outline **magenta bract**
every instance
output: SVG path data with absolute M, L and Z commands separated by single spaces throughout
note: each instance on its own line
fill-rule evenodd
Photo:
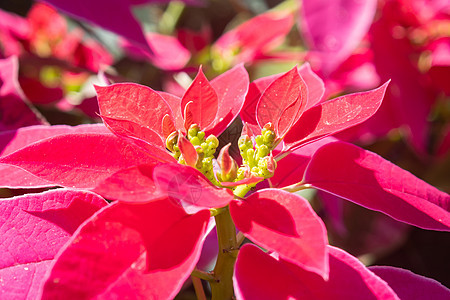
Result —
M 419 179 L 410 173 L 398 167 L 374 153 L 343 142 L 335 142 L 323 146 L 315 153 L 305 172 L 304 182 L 317 188 L 347 199 L 370 209 L 380 211 L 398 220 L 426 229 L 450 231 L 450 215 L 449 210 L 450 196 Z
M 13 56 L 5 59 L 0 59 L 0 108 L 1 112 L 0 131 L 16 129 L 21 127 L 42 124 L 46 124 L 45 119 L 34 109 L 32 109 L 21 88 L 18 81 L 18 69 L 19 69 L 17 57 Z
M 340 299 L 344 300 L 351 299 L 399 299 L 392 289 L 382 280 L 366 268 L 355 258 L 340 249 L 328 246 L 330 269 L 329 279 L 325 280 L 317 274 L 303 269 L 276 256 L 265 253 L 253 245 L 244 245 L 241 249 L 236 264 L 234 278 L 234 285 L 237 299 L 287 299 L 291 298 L 298 299 Z
M 37 194 L 29 194 L 0 201 L 0 247 L 2 255 L 0 262 L 0 292 L 3 296 L 21 299 L 34 299 L 38 293 L 43 276 L 50 268 L 53 259 L 57 253 L 75 231 L 79 225 L 107 203 L 98 195 L 88 192 L 60 189 Z

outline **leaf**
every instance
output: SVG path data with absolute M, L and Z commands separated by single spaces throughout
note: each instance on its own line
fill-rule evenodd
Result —
M 259 127 L 256 118 L 256 110 L 258 102 L 266 88 L 276 79 L 278 79 L 283 74 L 276 74 L 274 75 L 268 76 L 257 79 L 250 83 L 247 95 L 246 96 L 245 101 L 240 113 L 240 116 L 243 122 L 249 124 L 253 132 L 259 132 Z M 305 110 L 315 105 L 320 102 L 324 93 L 324 83 L 311 69 L 309 63 L 306 63 L 297 69 L 300 75 L 306 84 L 308 93 Z
M 126 142 L 122 139 L 110 134 L 104 134 L 87 133 L 83 134 L 76 134 L 60 135 L 37 142 L 1 158 L 0 162 L 6 164 L 17 166 L 31 173 L 36 176 L 59 185 L 69 187 L 85 188 L 86 189 L 93 188 L 100 182 L 119 170 L 140 164 L 151 163 L 157 159 L 151 156 L 137 147 Z
M 368 268 L 378 276 L 389 284 L 389 285 L 401 299 L 422 299 L 445 300 L 450 298 L 450 290 L 435 280 L 415 274 L 408 270 L 387 266 L 372 266 Z
M 153 169 L 157 164 L 156 160 L 154 163 L 135 166 L 125 169 L 120 170 L 105 179 L 96 186 L 93 191 L 109 200 L 118 200 L 123 202 L 136 203 L 145 203 L 160 199 L 167 194 L 158 190 L 153 180 Z
M 188 166 L 177 164 L 161 164 L 154 169 L 153 178 L 159 189 L 166 192 L 171 200 L 177 205 L 190 209 L 218 208 L 226 206 L 234 197 L 232 192 L 228 189 L 222 188 L 218 188 L 211 183 L 204 175 L 197 170 Z
M 358 46 L 370 27 L 373 18 L 375 14 L 377 2 L 376 0 L 363 1 L 343 0 L 330 2 L 326 0 L 304 0 L 302 2 L 300 31 L 313 52 L 317 54 L 320 60 L 322 72 L 327 75 L 339 66 L 344 60 L 348 58 L 353 51 Z
M 257 79 L 250 83 L 249 87 L 248 92 L 245 99 L 244 104 L 240 112 L 240 116 L 243 122 L 245 122 L 250 128 L 253 133 L 258 134 L 261 130 L 258 124 L 256 115 L 258 102 L 261 96 L 264 91 L 273 81 L 282 75 L 278 74 Z
M 3 297 L 11 299 L 35 299 L 45 272 L 50 268 L 52 260 L 59 250 L 68 240 L 79 225 L 96 211 L 107 204 L 102 198 L 90 192 L 58 189 L 38 194 L 29 194 L 17 197 L 0 200 L 0 249 L 2 256 L 0 263 L 0 293 Z
M 56 258 L 56 262 L 43 287 L 42 299 L 83 299 L 102 298 L 106 299 L 137 298 L 166 299 L 174 297 L 190 274 L 199 258 L 206 227 L 210 216 L 209 211 L 201 211 L 194 215 L 188 215 L 179 207 L 175 206 L 169 200 L 166 199 L 140 205 L 133 204 L 115 203 L 101 210 L 86 222 L 75 234 Z
M 187 165 L 193 168 L 195 168 L 198 159 L 198 155 L 197 151 L 190 141 L 185 137 L 184 136 L 180 130 L 178 133 L 177 145 L 186 164 Z
M 258 53 L 272 49 L 281 44 L 284 37 L 288 34 L 292 27 L 293 23 L 293 17 L 291 13 L 279 11 L 275 12 L 271 11 L 254 17 L 235 28 L 227 32 L 220 37 L 213 46 L 213 50 L 219 52 L 226 59 L 230 59 L 226 56 L 232 55 L 236 49 L 240 50 L 239 61 L 244 62 L 254 59 Z
M 307 98 L 307 89 L 306 85 L 300 76 L 296 66 L 294 68 L 273 81 L 262 94 L 256 108 L 256 115 L 258 123 L 261 129 L 266 124 L 270 122 L 274 125 L 277 137 L 282 137 L 299 118 L 306 104 Z
M 16 56 L 12 56 L 4 59 L 0 59 L 0 131 L 16 129 L 22 127 L 33 125 L 44 124 L 46 123 L 45 119 L 34 109 L 31 106 L 28 102 L 18 82 L 18 60 Z
M 318 274 L 324 278 L 328 278 L 328 254 L 326 250 L 327 240 L 326 230 L 322 221 L 314 212 L 307 200 L 297 195 L 274 189 L 264 189 L 256 192 L 242 201 L 234 201 L 230 203 L 230 213 L 238 229 L 248 238 L 264 248 L 279 254 L 282 258 Z
M 306 110 L 314 106 L 321 101 L 325 91 L 324 83 L 320 77 L 311 70 L 310 64 L 306 62 L 301 66 L 298 69 L 300 75 L 304 81 L 307 87 L 308 92 L 307 103 L 305 109 Z
M 412 46 L 408 38 L 397 38 L 392 35 L 392 31 L 395 25 L 392 21 L 391 17 L 385 17 L 386 13 L 390 14 L 400 14 L 400 8 L 396 11 L 392 11 L 393 4 L 385 7 L 386 11 L 389 7 L 391 11 L 382 12 L 383 17 L 374 23 L 371 29 L 370 36 L 370 42 L 372 46 L 374 66 L 381 80 L 392 79 L 392 86 L 387 93 L 385 103 L 381 107 L 379 112 L 369 121 L 367 125 L 372 125 L 374 132 L 380 126 L 389 121 L 390 128 L 386 132 L 391 129 L 402 126 L 409 141 L 416 151 L 421 155 L 428 155 L 428 150 L 429 136 L 431 129 L 431 125 L 428 120 L 433 108 L 433 105 L 438 97 L 434 89 L 436 89 L 436 83 L 424 83 L 430 79 L 427 74 L 423 74 L 411 58 L 416 53 L 416 49 Z M 389 50 L 385 45 L 389 45 Z
M 97 25 L 124 37 L 140 46 L 151 53 L 152 51 L 146 40 L 140 25 L 131 12 L 131 6 L 129 1 L 117 0 L 105 0 L 91 1 L 83 0 L 66 2 L 68 1 L 56 0 L 43 0 L 43 2 L 47 3 L 57 8 L 74 17 Z
M 165 150 L 165 144 L 161 138 L 161 136 L 153 130 L 147 126 L 147 127 L 142 126 L 134 122 L 126 120 L 110 118 L 102 115 L 102 119 L 105 125 L 115 134 L 120 137 L 130 137 L 139 139 L 144 141 L 150 144 L 155 147 Z
M 293 150 L 305 144 L 313 141 L 339 132 L 343 130 L 361 123 L 368 119 L 377 111 L 380 106 L 389 82 L 387 82 L 379 88 L 365 92 L 350 94 L 321 103 L 304 112 L 296 124 L 294 124 L 284 138 L 285 147 L 282 151 Z
M 244 104 L 245 96 L 248 90 L 249 80 L 248 74 L 242 63 L 240 64 L 230 70 L 218 76 L 211 81 L 211 85 L 218 96 L 218 106 L 217 115 L 214 121 L 206 130 L 207 135 L 211 134 L 218 136 L 233 122 L 241 110 Z
M 333 299 L 337 300 L 360 299 L 399 299 L 386 282 L 382 280 L 371 272 L 355 258 L 340 249 L 328 246 L 330 269 L 330 275 L 327 281 L 315 273 L 305 270 L 298 266 L 281 259 L 265 253 L 253 245 L 245 244 L 241 248 L 236 262 L 234 276 L 234 288 L 237 299 L 307 299 L 324 300 Z
M 287 186 L 298 183 L 302 180 L 305 170 L 313 155 L 319 148 L 328 143 L 333 142 L 338 140 L 333 137 L 326 137 L 326 138 L 313 142 L 298 149 L 289 154 L 278 161 L 276 170 L 273 176 L 267 180 L 270 180 L 271 187 L 278 188 L 286 187 Z M 274 152 L 275 157 L 279 154 L 283 155 L 283 152 L 281 152 L 276 149 Z
M 121 45 L 127 53 L 132 57 L 145 61 L 149 60 L 154 65 L 158 68 L 164 70 L 173 71 L 182 69 L 189 61 L 191 57 L 190 53 L 175 37 L 156 33 L 148 32 L 150 33 L 146 33 L 146 39 L 152 47 L 153 53 L 151 53 L 126 41 Z
M 306 171 L 304 180 L 305 184 L 309 184 L 316 188 L 323 190 L 356 203 L 370 209 L 382 212 L 397 220 L 425 229 L 450 231 L 450 196 L 414 176 L 410 173 L 393 164 L 374 153 L 362 149 L 356 146 L 342 142 L 326 144 L 315 153 Z
M 16 130 L 5 131 L 0 133 L 0 142 L 1 156 L 4 156 L 40 140 L 57 135 L 71 133 L 82 133 L 86 132 L 99 133 L 107 133 L 110 131 L 102 124 L 93 124 L 89 125 L 81 125 L 77 126 L 57 125 L 52 126 L 38 125 L 20 128 Z M 37 177 L 22 169 L 12 165 L 0 164 L 0 186 L 6 188 L 38 188 L 55 186 L 56 184 Z
M 193 102 L 189 107 L 193 118 L 192 122 L 198 125 L 203 130 L 212 124 L 215 120 L 218 108 L 218 97 L 214 89 L 205 76 L 201 68 L 200 68 L 197 75 L 183 96 L 181 102 L 181 110 L 183 113 L 183 117 L 186 117 L 184 113 L 186 105 L 190 102 Z
M 165 101 L 168 104 L 172 111 L 173 115 L 173 121 L 176 128 L 177 129 L 184 129 L 184 123 L 183 116 L 181 110 L 181 98 L 178 97 L 169 93 L 158 91 L 158 93 Z
M 103 87 L 95 86 L 98 97 L 99 106 L 101 115 L 110 118 L 134 122 L 142 127 L 148 128 L 156 132 L 162 139 L 164 138 L 162 126 L 162 120 L 166 114 L 172 117 L 172 112 L 169 106 L 161 96 L 155 91 L 148 87 L 132 83 L 121 83 Z

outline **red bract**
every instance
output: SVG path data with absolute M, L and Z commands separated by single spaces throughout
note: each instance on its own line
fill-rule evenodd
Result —
M 97 125 L 82 125 L 73 127 L 64 125 L 50 126 L 31 126 L 8 131 L 0 133 L 0 147 L 1 149 L 0 156 L 5 156 L 38 141 L 55 136 L 64 134 L 83 133 L 109 133 L 108 129 L 104 126 L 99 124 Z M 56 184 L 35 176 L 20 168 L 12 165 L 2 164 L 0 166 L 1 182 L 1 187 L 11 188 L 46 187 L 56 186 Z
M 117 84 L 105 87 L 97 87 L 99 105 L 102 116 L 122 121 L 112 123 L 107 119 L 105 123 L 114 131 L 123 131 L 126 125 L 128 131 L 127 135 L 139 138 L 165 149 L 165 141 L 168 135 L 176 130 L 186 131 L 193 122 L 208 134 L 218 135 L 225 130 L 240 112 L 248 86 L 248 75 L 243 66 L 239 65 L 214 79 L 209 83 L 200 69 L 199 73 L 181 99 L 169 94 L 155 91 L 150 88 L 135 84 Z M 142 130 L 155 132 L 161 138 L 161 142 L 147 139 L 141 135 Z
M 284 145 L 282 153 L 292 151 L 301 146 L 316 140 L 339 132 L 345 129 L 358 124 L 366 120 L 375 113 L 381 104 L 388 83 L 374 90 L 347 95 L 326 101 L 319 101 L 323 91 L 323 86 L 318 78 L 309 69 L 303 69 L 304 76 L 309 79 L 312 94 L 310 97 L 308 87 L 303 80 L 296 67 L 278 78 L 271 77 L 259 79 L 252 83 L 244 107 L 245 113 L 241 114 L 242 120 L 252 125 L 253 130 L 255 130 L 256 120 L 260 128 L 268 123 L 272 123 L 279 143 L 283 138 Z M 251 111 L 256 105 L 256 111 Z
M 105 122 L 119 138 L 111 134 L 89 132 L 54 136 L 44 139 L 34 139 L 36 143 L 15 148 L 17 151 L 1 158 L 2 162 L 12 166 L 17 166 L 33 174 L 33 176 L 24 173 L 6 186 L 23 186 L 26 178 L 34 179 L 28 186 L 39 185 L 59 185 L 100 191 L 112 199 L 126 199 L 124 192 L 132 188 L 145 189 L 145 182 L 152 180 L 136 166 L 146 164 L 153 165 L 157 162 L 175 162 L 166 150 L 164 142 L 169 132 L 167 128 L 175 130 L 175 126 L 180 124 L 174 116 L 181 116 L 181 106 L 185 104 L 184 110 L 192 115 L 191 121 L 198 122 L 206 127 L 206 133 L 219 134 L 234 120 L 240 110 L 247 90 L 248 76 L 243 66 L 238 66 L 214 80 L 209 84 L 201 72 L 182 99 L 164 93 L 160 94 L 146 87 L 133 84 L 118 84 L 107 87 L 98 87 L 99 106 Z M 142 191 L 141 196 L 148 195 L 139 200 L 146 202 L 156 197 L 150 193 Z M 209 95 L 216 95 L 216 89 L 220 97 L 213 98 L 216 104 L 211 111 Z M 34 180 L 35 175 L 45 181 Z M 38 159 L 40 164 L 32 163 Z M 169 99 L 169 105 L 164 99 Z M 185 131 L 184 127 L 178 130 Z M 47 136 L 38 135 L 42 138 Z M 136 199 L 137 195 L 131 198 Z
M 199 257 L 209 216 L 209 211 L 201 211 L 193 215 L 187 215 L 181 207 L 174 205 L 168 198 L 142 205 L 132 205 L 121 203 L 115 203 L 101 210 L 96 214 L 76 232 L 63 251 L 58 255 L 41 293 L 43 298 L 85 299 L 96 298 L 121 298 L 128 297 L 150 299 L 160 299 L 173 298 L 177 293 L 195 265 Z
M 231 215 L 235 222 L 237 228 L 248 238 L 266 249 L 277 252 L 283 258 L 305 269 L 318 274 L 324 278 L 328 279 L 328 260 L 326 248 L 327 240 L 325 227 L 320 219 L 314 212 L 306 199 L 294 194 L 274 189 L 267 189 L 258 191 L 242 201 L 233 201 L 230 206 Z

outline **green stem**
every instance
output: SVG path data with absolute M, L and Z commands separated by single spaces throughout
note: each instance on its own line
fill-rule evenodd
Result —
M 192 271 L 191 275 L 196 277 L 207 281 L 211 281 L 215 280 L 215 278 L 211 273 L 202 271 L 196 268 Z
M 242 198 L 244 198 L 247 193 L 251 190 L 251 187 L 249 185 L 245 184 L 237 186 L 233 192 L 235 196 Z
M 213 271 L 216 280 L 211 282 L 212 298 L 214 300 L 228 300 L 233 298 L 233 283 L 232 279 L 236 257 L 237 247 L 236 234 L 236 230 L 228 208 L 228 206 L 222 213 L 215 216 L 217 235 L 218 235 L 219 251 L 215 267 Z
M 201 279 L 192 275 L 191 276 L 191 277 L 195 292 L 198 300 L 206 300 L 206 296 L 202 285 Z
M 310 184 L 303 184 L 302 182 L 281 188 L 282 190 L 293 193 L 301 190 L 308 189 L 312 187 Z
M 159 24 L 161 33 L 169 35 L 172 34 L 179 19 L 185 7 L 185 3 L 175 1 L 171 1 L 168 5 L 167 9 L 166 10 L 162 16 Z

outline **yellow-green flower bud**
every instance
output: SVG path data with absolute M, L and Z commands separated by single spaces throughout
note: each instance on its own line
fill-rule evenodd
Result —
M 264 144 L 271 147 L 276 137 L 276 136 L 275 132 L 268 130 L 264 133 L 263 139 L 264 137 Z
M 217 138 L 213 135 L 209 135 L 206 140 L 206 143 L 210 144 L 208 145 L 215 149 L 219 146 L 219 142 Z
M 195 146 L 201 145 L 200 144 L 200 140 L 197 136 L 193 136 L 195 137 L 190 138 L 190 142 Z
M 198 133 L 200 129 L 198 125 L 196 124 L 192 124 L 189 128 L 188 132 L 188 136 L 189 138 L 197 136 Z
M 262 145 L 258 147 L 257 152 L 257 158 L 262 158 L 268 155 L 269 153 L 269 149 L 267 145 Z
M 167 137 L 166 142 L 166 146 L 168 150 L 172 152 L 177 151 L 174 148 L 176 147 L 178 139 L 178 132 L 174 131 Z
M 204 141 L 203 140 L 205 136 L 205 132 L 201 131 L 200 130 L 197 134 L 197 138 L 198 137 L 200 141 Z

